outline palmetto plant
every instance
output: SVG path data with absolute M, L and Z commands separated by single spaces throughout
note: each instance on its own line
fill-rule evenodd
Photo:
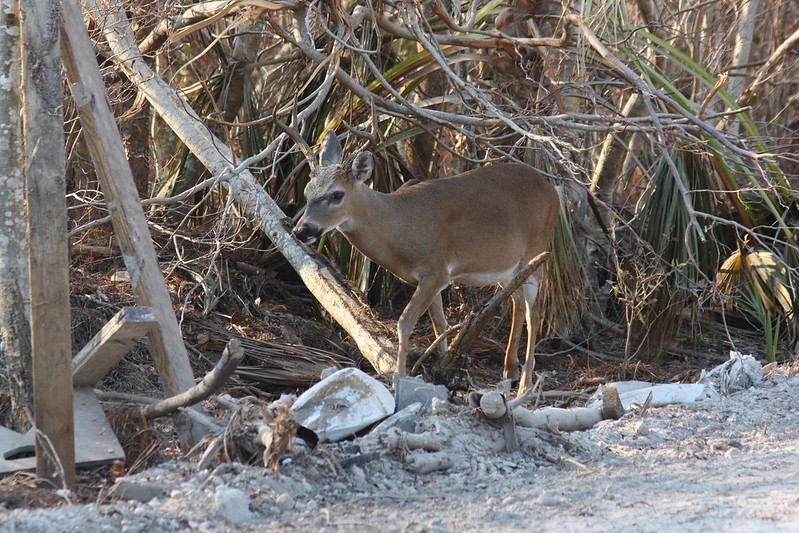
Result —
M 744 243 L 739 242 L 737 248 L 723 263 L 719 269 L 717 276 L 718 287 L 727 299 L 726 305 L 732 308 L 737 308 L 756 321 L 763 333 L 766 357 L 770 361 L 775 361 L 782 325 L 786 325 L 790 338 L 795 339 L 798 323 L 796 314 L 798 297 L 794 278 L 789 275 L 789 269 L 783 260 L 770 251 L 762 250 L 752 250 Z
M 641 240 L 619 262 L 626 275 L 620 275 L 618 291 L 628 299 L 628 335 L 627 357 L 630 357 L 632 334 L 636 334 L 647 359 L 657 359 L 662 351 L 678 334 L 683 309 L 695 301 L 705 281 L 712 277 L 719 260 L 719 251 L 728 237 L 723 226 L 712 226 L 702 242 L 690 221 L 690 214 L 667 164 L 661 160 L 656 165 L 651 182 L 638 206 L 632 226 Z M 683 189 L 691 191 L 691 206 L 698 211 L 709 213 L 717 212 L 724 208 L 711 192 L 712 188 L 711 178 L 712 168 L 702 155 L 687 151 L 673 153 L 673 158 Z

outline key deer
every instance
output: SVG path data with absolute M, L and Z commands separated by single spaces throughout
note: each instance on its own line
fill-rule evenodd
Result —
M 294 229 L 294 235 L 303 242 L 312 242 L 328 231 L 337 229 L 362 253 L 416 289 L 398 321 L 397 373 L 405 376 L 410 334 L 421 315 L 428 310 L 436 336 L 448 329 L 440 292 L 452 283 L 476 286 L 506 283 L 534 257 L 548 248 L 559 211 L 559 195 L 545 177 L 529 166 L 515 163 L 491 165 L 450 177 L 430 180 L 404 186 L 389 194 L 377 192 L 368 186 L 374 167 L 372 153 L 363 151 L 342 160 L 341 145 L 332 131 L 326 134 L 319 152 L 319 162 L 309 159 L 312 168 L 311 178 L 305 190 L 306 209 Z M 534 305 L 540 284 L 540 274 L 534 274 L 512 296 L 513 309 L 511 330 L 505 357 L 504 378 L 517 379 L 519 374 L 518 351 L 524 320 L 528 330 L 526 356 L 519 391 L 528 390 L 532 384 L 537 317 Z M 306 144 L 304 150 L 309 158 L 315 157 Z M 446 352 L 445 341 L 440 348 Z

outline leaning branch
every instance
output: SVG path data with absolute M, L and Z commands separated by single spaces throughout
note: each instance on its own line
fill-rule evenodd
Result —
M 273 10 L 290 9 L 296 9 L 298 4 L 294 3 L 271 2 L 263 0 L 213 0 L 191 6 L 176 16 L 164 18 L 141 42 L 139 48 L 142 54 L 148 54 L 157 50 L 169 40 L 175 41 L 184 38 L 188 35 L 210 25 L 236 11 L 250 7 Z
M 249 171 L 239 167 L 239 161 L 228 147 L 209 132 L 200 118 L 180 96 L 149 68 L 134 42 L 132 30 L 124 13 L 108 0 L 84 0 L 84 6 L 100 27 L 112 50 L 115 61 L 182 141 L 213 174 L 227 177 L 226 184 L 232 196 L 246 214 L 258 224 L 301 277 L 308 288 L 336 321 L 349 333 L 363 355 L 379 373 L 387 373 L 395 369 L 396 359 L 394 346 L 384 335 L 385 328 L 364 311 L 367 307 L 357 295 L 318 258 L 309 254 L 299 241 L 292 237 L 288 228 L 289 220 L 272 199 L 264 191 Z
M 550 252 L 542 252 L 534 258 L 520 271 L 515 275 L 513 279 L 500 290 L 479 312 L 468 319 L 457 335 L 448 354 L 444 367 L 448 369 L 457 357 L 468 349 L 484 329 L 489 320 L 496 315 L 498 309 L 550 256 Z
M 568 44 L 570 36 L 566 26 L 561 38 L 528 38 L 514 37 L 498 34 L 480 38 L 433 33 L 429 36 L 440 45 L 446 45 L 477 49 L 503 49 L 512 53 L 520 45 L 530 47 L 547 46 L 545 47 L 561 48 Z M 418 35 L 404 27 L 391 21 L 383 15 L 379 15 L 369 8 L 364 6 L 357 6 L 353 12 L 352 19 L 355 26 L 365 19 L 370 20 L 383 30 L 397 37 L 413 41 L 418 41 Z M 455 24 L 450 20 L 444 19 L 450 25 Z M 446 12 L 439 10 L 439 15 Z
M 768 78 L 768 76 L 778 62 L 789 52 L 799 45 L 799 29 L 798 29 L 779 46 L 772 54 L 761 69 L 756 78 L 748 88 L 744 92 L 744 97 L 748 98 L 751 94 L 756 92 L 760 87 Z

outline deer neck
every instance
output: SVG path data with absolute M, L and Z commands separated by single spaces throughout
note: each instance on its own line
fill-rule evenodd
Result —
M 392 248 L 397 242 L 397 233 L 403 227 L 400 221 L 393 220 L 399 215 L 393 205 L 393 199 L 390 195 L 381 193 L 365 186 L 357 192 L 357 196 L 352 199 L 352 209 L 350 219 L 339 226 L 339 230 L 358 250 L 371 259 L 382 265 L 389 261 L 393 252 Z

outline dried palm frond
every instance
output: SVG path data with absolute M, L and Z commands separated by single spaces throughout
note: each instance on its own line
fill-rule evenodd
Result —
M 766 356 L 769 361 L 776 360 L 782 325 L 788 325 L 789 335 L 794 336 L 796 329 L 795 312 L 796 298 L 788 268 L 778 255 L 768 250 L 745 251 L 739 242 L 737 249 L 722 264 L 716 276 L 716 282 L 720 291 L 727 296 L 726 307 L 739 309 L 758 322 L 762 330 Z
M 235 374 L 241 378 L 275 386 L 298 387 L 305 387 L 319 381 L 322 370 L 332 367 L 339 368 L 357 366 L 356 362 L 348 356 L 316 348 L 299 345 L 241 338 L 247 361 L 255 364 L 240 365 Z
M 787 269 L 784 263 L 772 251 L 762 250 L 750 252 L 743 252 L 740 246 L 722 264 L 716 276 L 716 281 L 719 289 L 735 301 L 740 298 L 744 286 L 748 285 L 752 287 L 768 310 L 773 313 L 789 318 L 794 317 L 794 298 Z
M 579 252 L 569 217 L 564 208 L 561 208 L 557 225 L 551 243 L 552 259 L 545 264 L 545 271 L 540 298 L 540 326 L 548 334 L 568 335 L 579 323 L 586 312 L 588 305 L 582 280 L 583 273 L 579 258 Z

